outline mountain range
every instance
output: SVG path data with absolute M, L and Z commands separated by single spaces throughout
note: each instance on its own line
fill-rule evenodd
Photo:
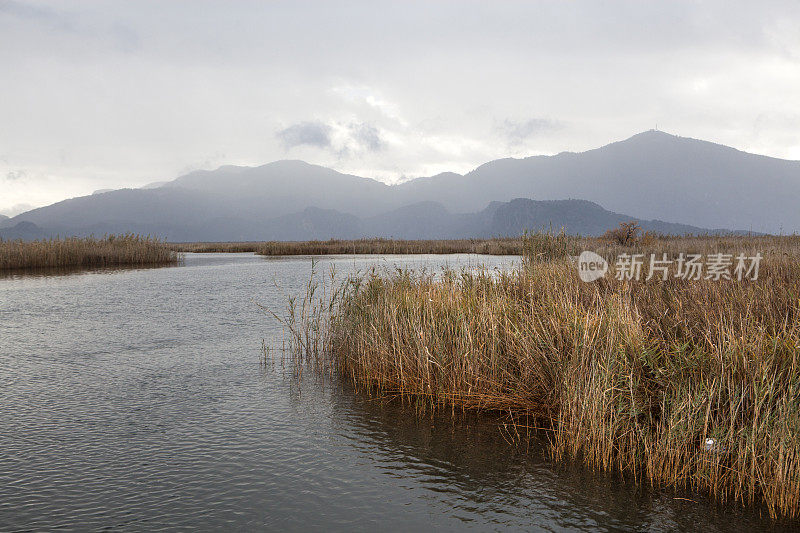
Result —
M 491 161 L 466 174 L 446 173 L 393 185 L 298 161 L 280 161 L 257 167 L 224 166 L 212 171 L 202 170 L 142 188 L 102 191 L 35 209 L 0 222 L 0 236 L 11 239 L 21 229 L 27 236 L 79 235 L 127 232 L 149 233 L 175 241 L 216 240 L 292 240 L 365 237 L 434 238 L 512 235 L 545 227 L 564 228 L 568 233 L 599 234 L 624 220 L 639 220 L 643 228 L 668 233 L 732 230 L 777 233 L 800 232 L 800 163 L 746 153 L 726 146 L 651 130 L 622 141 L 584 152 Z

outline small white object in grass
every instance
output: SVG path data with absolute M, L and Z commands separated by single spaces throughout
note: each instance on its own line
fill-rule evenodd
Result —
M 711 438 L 706 438 L 704 445 L 704 450 L 708 452 L 718 452 L 722 450 L 718 443 L 717 439 Z

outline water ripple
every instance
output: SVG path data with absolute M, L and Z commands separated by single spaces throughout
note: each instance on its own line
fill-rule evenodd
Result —
M 391 530 L 442 529 L 647 530 L 702 529 L 706 531 L 767 530 L 772 526 L 752 512 L 714 506 L 699 495 L 686 495 L 698 503 L 676 500 L 673 492 L 638 489 L 615 478 L 590 473 L 576 465 L 551 465 L 537 440 L 527 449 L 507 445 L 494 419 L 444 412 L 419 418 L 401 404 L 371 401 L 342 383 L 295 382 L 279 369 L 266 372 L 257 365 L 262 337 L 279 346 L 279 326 L 256 306 L 255 301 L 281 310 L 286 294 L 298 293 L 310 271 L 310 259 L 268 260 L 250 255 L 189 255 L 183 267 L 0 279 L 0 530 L 253 530 Z M 329 258 L 319 269 L 335 263 L 339 273 L 368 269 L 370 258 Z M 506 258 L 448 257 L 450 265 L 501 264 Z M 395 262 L 431 268 L 442 258 L 393 258 Z

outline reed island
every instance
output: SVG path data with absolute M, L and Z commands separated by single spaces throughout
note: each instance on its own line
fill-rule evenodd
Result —
M 720 501 L 763 506 L 772 517 L 795 519 L 800 515 L 800 237 L 663 237 L 620 230 L 589 240 L 561 235 L 530 235 L 524 239 L 524 260 L 517 270 L 500 273 L 448 272 L 443 275 L 371 272 L 336 285 L 323 296 L 314 282 L 304 303 L 293 302 L 285 319 L 292 333 L 294 361 L 299 368 L 309 366 L 352 382 L 363 392 L 382 397 L 398 397 L 423 408 L 444 407 L 491 412 L 546 434 L 554 458 L 581 461 L 592 468 L 620 473 L 641 483 L 703 491 Z M 707 258 L 718 254 L 734 263 L 737 256 L 760 257 L 758 276 L 708 276 L 706 269 L 688 278 L 660 274 L 645 280 L 651 259 L 674 261 L 697 255 Z M 588 283 L 579 277 L 574 257 L 588 249 L 609 261 L 608 274 Z M 622 275 L 614 257 L 644 256 L 639 280 Z

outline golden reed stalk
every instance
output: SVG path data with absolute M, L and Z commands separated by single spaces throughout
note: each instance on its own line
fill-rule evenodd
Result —
M 9 270 L 51 268 L 93 267 L 101 267 L 123 265 L 147 265 L 178 263 L 178 255 L 158 239 L 147 236 L 125 234 L 107 236 L 101 239 L 91 237 L 58 239 L 25 242 L 20 240 L 14 241 L 0 241 L 0 270 Z
M 315 306 L 304 301 L 300 317 L 291 312 L 289 323 L 295 333 L 297 365 L 310 362 L 345 377 L 371 393 L 398 395 L 418 403 L 511 413 L 549 431 L 553 456 L 579 458 L 594 468 L 624 472 L 638 480 L 706 491 L 721 501 L 764 504 L 772 517 L 800 517 L 800 239 L 794 237 L 659 238 L 624 249 L 601 240 L 534 235 L 526 239 L 526 261 L 517 271 L 498 275 L 449 272 L 437 277 L 400 272 L 348 280 L 328 301 Z M 565 257 L 587 244 L 596 243 L 601 254 L 638 249 L 674 254 L 679 252 L 760 251 L 764 256 L 758 281 L 681 280 L 617 281 L 612 274 L 591 284 L 580 281 L 575 268 Z

